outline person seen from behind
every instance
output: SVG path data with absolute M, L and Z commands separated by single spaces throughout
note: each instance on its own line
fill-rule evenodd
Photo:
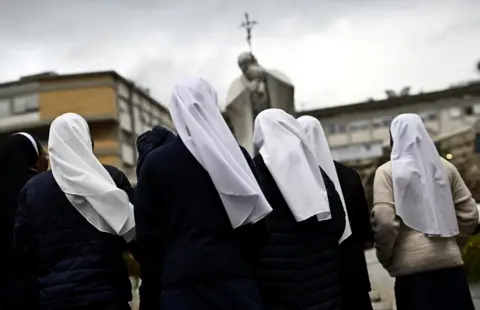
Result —
M 22 262 L 13 255 L 13 242 L 14 224 L 18 206 L 17 201 L 21 190 L 26 183 L 33 177 L 39 173 L 48 170 L 48 159 L 42 146 L 38 140 L 29 133 L 19 132 L 9 136 L 1 143 L 0 150 L 0 160 L 4 165 L 1 171 L 0 180 L 1 184 L 0 189 L 2 200 L 0 204 L 0 218 L 1 224 L 0 241 L 1 265 L 4 269 L 2 279 L 0 283 L 0 293 L 2 306 L 8 309 L 29 309 L 29 296 L 23 296 L 23 291 L 22 286 L 28 285 L 28 278 L 24 277 Z
M 140 169 L 135 199 L 135 214 L 137 225 L 137 240 L 140 249 L 142 280 L 140 309 L 145 310 L 155 309 L 172 310 L 259 310 L 264 309 L 261 296 L 255 280 L 254 262 L 258 255 L 258 236 L 262 229 L 257 223 L 272 211 L 255 178 L 254 165 L 247 152 L 238 145 L 219 111 L 216 92 L 208 82 L 197 77 L 184 80 L 175 86 L 170 107 L 173 122 L 178 133 L 174 140 L 151 151 L 146 157 Z
M 263 246 L 259 260 L 258 280 L 267 309 L 309 309 L 338 310 L 342 309 L 342 302 L 339 259 L 342 236 L 348 237 L 350 228 L 346 221 L 342 203 L 333 183 L 319 167 L 313 149 L 300 124 L 294 117 L 279 109 L 269 109 L 261 112 L 254 121 L 254 143 L 259 152 L 254 158 L 262 188 L 273 209 L 272 213 L 264 219 L 267 229 L 268 236 Z
M 127 190 L 131 189 L 128 182 L 121 172 L 111 166 L 107 168 L 100 163 L 93 153 L 93 143 L 87 122 L 80 115 L 67 113 L 58 117 L 51 123 L 48 149 L 51 166 L 51 170 L 38 175 L 29 181 L 20 193 L 18 210 L 15 226 L 14 250 L 24 263 L 24 267 L 36 283 L 24 293 L 34 292 L 37 296 L 37 304 L 32 309 L 50 310 L 113 309 L 117 310 L 130 309 L 131 289 L 123 253 L 128 243 L 135 237 L 135 225 L 133 207 L 125 190 L 117 187 L 122 186 Z M 116 184 L 115 180 L 122 180 L 123 184 Z
M 377 169 L 374 181 L 374 204 L 372 212 L 375 235 L 375 243 L 378 259 L 391 276 L 396 278 L 395 293 L 398 310 L 448 310 L 455 309 L 470 310 L 474 309 L 466 277 L 464 273 L 460 247 L 464 241 L 475 229 L 478 222 L 478 213 L 476 204 L 455 166 L 440 156 L 420 117 L 415 114 L 401 114 L 393 120 L 390 128 L 392 149 L 389 161 Z
M 343 301 L 343 310 L 372 310 L 372 305 L 369 294 L 371 288 L 367 266 L 364 251 L 367 246 L 373 243 L 373 233 L 370 223 L 370 213 L 362 182 L 358 173 L 353 169 L 333 160 L 329 145 L 322 126 L 319 120 L 311 116 L 302 116 L 297 119 L 302 126 L 306 136 L 310 141 L 317 159 L 317 163 L 325 172 L 332 181 L 336 190 L 339 195 L 348 216 L 346 219 L 351 225 L 351 235 L 342 242 L 340 247 L 341 253 L 340 257 L 341 267 L 341 282 Z

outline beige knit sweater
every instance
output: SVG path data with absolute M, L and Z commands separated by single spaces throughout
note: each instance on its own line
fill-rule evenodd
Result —
M 417 273 L 427 271 L 455 267 L 464 265 L 459 247 L 464 245 L 469 235 L 473 233 L 477 225 L 479 216 L 475 201 L 454 165 L 444 159 L 443 162 L 450 182 L 460 233 L 456 238 L 431 238 L 404 225 L 401 219 L 396 215 L 393 195 L 392 174 L 392 164 L 388 162 L 378 168 L 375 175 L 374 184 L 374 205 L 372 211 L 373 228 L 375 232 L 375 245 L 377 252 L 377 256 L 380 262 L 392 277 Z

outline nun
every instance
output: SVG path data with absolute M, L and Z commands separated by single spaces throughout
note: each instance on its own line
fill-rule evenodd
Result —
M 39 173 L 48 169 L 48 159 L 42 146 L 36 138 L 29 134 L 24 132 L 20 132 L 9 136 L 0 146 L 0 159 L 3 164 L 0 174 L 0 195 L 2 198 L 0 205 L 1 212 L 0 217 L 1 222 L 0 245 L 1 250 L 3 274 L 0 286 L 2 305 L 7 309 L 27 309 L 26 301 L 22 295 L 22 286 L 26 284 L 23 274 L 22 265 L 13 255 L 13 242 L 14 224 L 19 194 L 24 185 L 33 177 Z
M 218 309 L 258 310 L 263 309 L 261 296 L 255 278 L 255 260 L 260 249 L 259 238 L 264 226 L 256 224 L 272 210 L 254 176 L 254 164 L 246 151 L 238 145 L 219 111 L 216 92 L 205 79 L 191 78 L 184 80 L 174 87 L 170 110 L 178 135 L 173 141 L 150 152 L 143 163 L 139 174 L 135 205 L 137 239 L 141 254 L 142 286 L 141 309 L 186 310 L 205 310 Z
M 322 126 L 318 119 L 311 116 L 300 116 L 298 120 L 311 144 L 319 167 L 324 171 L 332 182 L 339 196 L 346 214 L 346 220 L 351 226 L 351 235 L 342 242 L 340 248 L 341 281 L 343 301 L 343 310 L 373 310 L 369 294 L 371 288 L 364 250 L 373 243 L 373 233 L 370 223 L 370 213 L 363 186 L 359 174 L 353 169 L 333 160 L 329 145 Z
M 120 179 L 109 173 L 113 168 L 106 169 L 93 154 L 93 145 L 87 122 L 80 115 L 67 113 L 55 118 L 50 127 L 48 151 L 52 170 L 43 173 L 30 180 L 20 193 L 18 210 L 15 227 L 14 250 L 24 263 L 24 267 L 36 281 L 36 285 L 30 289 L 37 294 L 37 305 L 31 309 L 55 310 L 88 309 L 130 309 L 128 303 L 131 298 L 131 288 L 123 253 L 134 236 L 135 230 L 133 207 L 125 190 L 119 188 L 114 180 Z
M 254 143 L 259 152 L 254 159 L 262 188 L 274 211 L 265 220 L 268 237 L 264 244 L 259 258 L 258 277 L 261 290 L 267 309 L 312 309 L 333 310 L 342 309 L 342 303 L 340 271 L 340 241 L 349 235 L 341 200 L 331 180 L 319 167 L 312 147 L 305 135 L 301 126 L 296 119 L 282 110 L 270 109 L 261 112 L 257 117 L 254 124 Z
M 156 126 L 151 129 L 145 132 L 138 137 L 136 141 L 136 144 L 138 155 L 136 171 L 137 177 L 138 178 L 141 167 L 147 155 L 153 150 L 157 148 L 167 144 L 176 139 L 176 137 L 174 133 L 168 129 L 162 126 Z
M 393 120 L 390 128 L 392 149 L 389 161 L 377 169 L 374 181 L 374 195 L 373 218 L 377 256 L 385 269 L 395 278 L 395 293 L 398 310 L 451 309 L 473 310 L 474 308 L 464 270 L 460 247 L 462 241 L 474 231 L 478 222 L 478 213 L 475 202 L 456 168 L 449 162 L 441 158 L 420 117 L 415 114 L 401 114 Z

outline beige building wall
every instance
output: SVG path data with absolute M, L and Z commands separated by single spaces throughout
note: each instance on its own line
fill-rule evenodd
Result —
M 366 145 L 380 141 L 385 144 L 389 142 L 389 126 L 392 119 L 396 116 L 403 113 L 415 113 L 420 115 L 429 131 L 434 136 L 444 134 L 470 125 L 473 119 L 480 116 L 480 97 L 471 97 L 467 98 L 455 98 L 445 99 L 433 102 L 411 104 L 392 108 L 379 109 L 348 114 L 340 114 L 320 119 L 330 144 L 332 148 L 342 148 L 354 145 L 362 144 Z

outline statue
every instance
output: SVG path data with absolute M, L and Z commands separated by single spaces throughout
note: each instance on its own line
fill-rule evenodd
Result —
M 226 121 L 239 143 L 252 155 L 255 153 L 253 142 L 253 132 L 254 120 L 259 113 L 264 110 L 270 108 L 280 108 L 295 116 L 294 99 L 294 88 L 292 83 L 286 75 L 276 70 L 268 70 L 261 66 L 252 52 L 252 45 L 251 40 L 253 27 L 259 22 L 250 20 L 248 13 L 245 13 L 245 21 L 239 26 L 247 31 L 247 42 L 250 51 L 242 53 L 238 58 L 238 65 L 242 73 L 242 75 L 233 81 L 229 89 L 226 100 L 226 110 L 223 114 Z
M 242 73 L 231 85 L 228 92 L 226 102 L 226 110 L 224 115 L 240 145 L 246 148 L 250 154 L 254 154 L 253 138 L 253 126 L 254 120 L 259 113 L 264 110 L 270 108 L 280 108 L 295 116 L 294 99 L 294 88 L 292 83 L 286 75 L 276 70 L 268 70 L 261 66 L 254 55 L 249 52 L 243 52 L 238 59 L 238 65 Z

